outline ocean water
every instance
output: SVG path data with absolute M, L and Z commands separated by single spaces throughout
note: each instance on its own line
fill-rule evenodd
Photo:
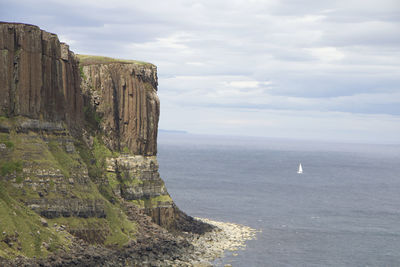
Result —
M 222 259 L 215 262 L 220 265 L 228 263 L 234 266 L 400 266 L 400 145 L 390 145 L 338 144 L 273 139 L 205 136 L 182 134 L 160 133 L 158 156 L 161 174 L 173 199 L 182 210 L 193 216 L 209 218 L 215 220 L 243 224 L 261 231 L 255 240 L 248 241 L 246 249 L 238 252 L 237 257 L 229 253 Z M 304 174 L 296 174 L 299 162 L 303 165 Z

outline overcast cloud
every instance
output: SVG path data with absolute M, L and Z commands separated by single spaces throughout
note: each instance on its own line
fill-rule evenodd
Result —
M 0 0 L 0 20 L 35 24 L 48 31 L 57 33 L 60 39 L 68 43 L 74 52 L 148 61 L 158 66 L 161 113 L 160 128 L 166 129 L 185 130 L 196 133 L 264 136 L 387 143 L 400 143 L 400 2 L 396 0 L 297 1 L 293 0 L 204 1 L 186 0 L 158 1 L 103 1 Z

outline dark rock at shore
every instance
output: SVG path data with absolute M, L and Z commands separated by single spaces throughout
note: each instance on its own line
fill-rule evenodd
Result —
M 161 227 L 151 223 L 151 219 L 143 214 L 142 211 L 132 204 L 126 203 L 125 208 L 130 219 L 137 221 L 140 229 L 136 240 L 121 248 L 108 248 L 101 246 L 96 246 L 90 245 L 83 241 L 78 239 L 75 240 L 74 245 L 69 248 L 69 251 L 62 251 L 51 255 L 44 259 L 30 259 L 19 257 L 12 261 L 8 261 L 0 259 L 1 266 L 24 266 L 28 267 L 39 266 L 53 267 L 58 266 L 138 266 L 170 266 L 173 261 L 188 263 L 177 264 L 177 266 L 190 266 L 190 261 L 194 258 L 190 256 L 194 248 L 185 238 L 173 235 Z

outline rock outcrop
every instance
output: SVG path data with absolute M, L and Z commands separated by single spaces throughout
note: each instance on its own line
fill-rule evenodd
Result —
M 87 103 L 95 106 L 95 110 L 101 118 L 101 127 L 104 132 L 109 134 L 103 138 L 110 149 L 117 150 L 122 150 L 125 148 L 131 153 L 137 155 L 152 156 L 156 155 L 157 149 L 157 136 L 160 105 L 157 93 L 157 74 L 155 65 L 147 63 L 139 63 L 132 61 L 114 61 L 108 58 L 101 58 L 104 60 L 99 60 L 100 57 L 82 56 L 80 65 L 83 72 L 83 80 L 82 87 L 85 93 L 90 99 L 91 103 Z
M 80 86 L 80 79 L 78 62 L 74 55 L 69 49 L 68 45 L 59 42 L 57 35 L 40 30 L 37 26 L 22 24 L 13 24 L 0 22 L 0 94 L 0 115 L 13 116 L 24 116 L 34 119 L 40 119 L 51 121 L 64 121 L 72 128 L 78 128 L 83 116 L 83 101 Z

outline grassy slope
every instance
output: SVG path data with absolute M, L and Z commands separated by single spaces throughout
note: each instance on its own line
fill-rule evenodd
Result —
M 45 256 L 50 252 L 62 247 L 67 249 L 70 242 L 66 237 L 70 234 L 64 232 L 57 232 L 53 227 L 46 227 L 42 225 L 40 216 L 38 215 L 10 196 L 7 191 L 7 186 L 4 182 L 0 182 L 0 241 L 0 257 L 9 258 L 13 258 L 16 256 L 21 255 L 29 257 L 41 257 Z M 44 244 L 48 245 L 49 249 L 45 248 Z
M 77 168 L 86 168 L 82 165 L 85 161 L 78 152 L 67 153 L 61 143 L 57 141 L 58 137 L 47 135 L 44 142 L 43 136 L 35 133 L 23 134 L 14 133 L 8 134 L 0 133 L 0 143 L 6 144 L 7 152 L 0 157 L 0 211 L 0 257 L 12 258 L 18 255 L 30 257 L 44 257 L 51 251 L 61 247 L 67 248 L 68 242 L 65 238 L 66 232 L 57 232 L 51 227 L 54 223 L 67 225 L 67 229 L 81 230 L 90 229 L 98 230 L 100 235 L 105 235 L 102 239 L 105 245 L 122 246 L 135 237 L 137 229 L 136 223 L 128 220 L 117 202 L 113 204 L 99 191 L 98 186 L 94 181 L 89 180 L 88 185 L 83 188 L 79 185 L 72 185 L 67 182 Z M 32 180 L 32 182 L 39 183 L 39 179 L 32 174 L 39 170 L 57 170 L 61 171 L 63 183 L 59 184 L 51 179 L 48 183 L 48 194 L 44 197 L 48 199 L 65 197 L 52 192 L 55 186 L 66 187 L 67 197 L 73 196 L 82 199 L 94 199 L 103 200 L 105 204 L 106 218 L 90 218 L 64 217 L 48 220 L 50 227 L 43 226 L 40 220 L 40 216 L 22 204 L 26 200 L 39 198 L 38 191 L 25 183 L 26 179 Z M 103 171 L 104 156 L 112 154 L 104 145 L 98 144 L 92 149 L 84 148 L 89 155 L 87 160 L 96 162 L 93 173 L 100 175 Z M 22 167 L 31 169 L 30 173 L 22 172 Z M 49 249 L 44 248 L 43 242 L 49 245 Z M 103 185 L 107 190 L 107 185 Z

